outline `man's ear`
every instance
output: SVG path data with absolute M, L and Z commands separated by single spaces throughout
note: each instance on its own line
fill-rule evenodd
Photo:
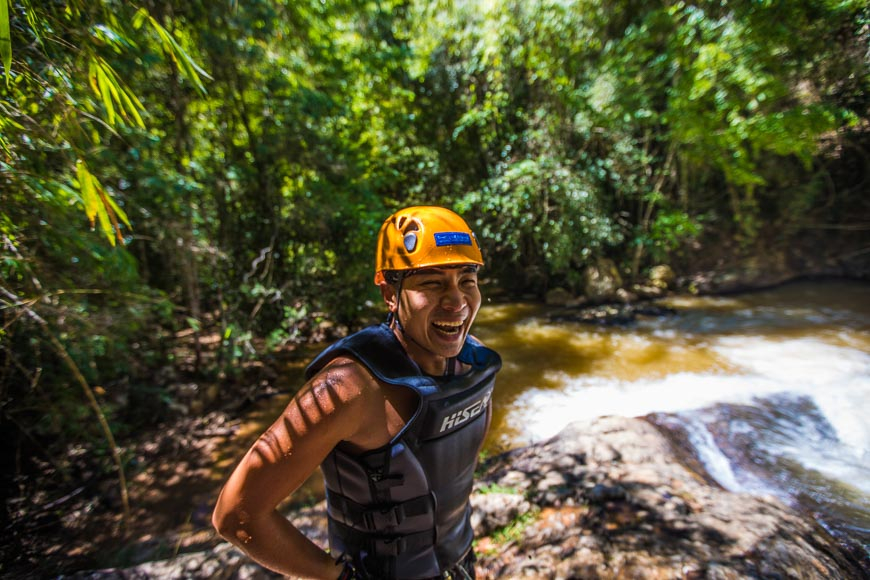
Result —
M 381 282 L 379 286 L 382 296 L 390 312 L 396 312 L 398 305 L 397 294 L 394 286 L 386 282 Z

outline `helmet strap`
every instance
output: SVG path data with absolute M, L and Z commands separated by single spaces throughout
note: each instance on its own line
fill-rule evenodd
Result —
M 447 361 L 445 369 L 444 376 L 451 377 L 455 376 L 455 369 L 457 357 L 449 357 Z
M 399 312 L 401 293 L 403 283 L 406 273 L 404 272 L 398 272 L 398 280 L 396 284 L 396 294 L 395 298 L 396 302 L 396 307 L 395 311 L 390 311 L 387 316 L 387 322 L 388 326 L 392 326 L 392 323 L 395 322 L 397 329 L 404 335 L 404 329 L 399 318 Z

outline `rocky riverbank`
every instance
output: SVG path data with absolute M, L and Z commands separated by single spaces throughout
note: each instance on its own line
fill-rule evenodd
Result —
M 731 493 L 718 486 L 653 424 L 645 420 L 609 417 L 571 425 L 552 440 L 491 458 L 481 468 L 472 499 L 479 557 L 477 578 L 722 578 L 870 578 L 870 564 L 865 553 L 840 545 L 808 516 L 796 512 L 773 498 Z M 226 543 L 212 548 L 126 569 L 115 569 L 73 575 L 78 578 L 277 578 L 252 563 Z M 325 510 L 322 503 L 290 515 L 318 543 L 324 544 Z
M 863 578 L 870 574 L 867 559 L 839 545 L 808 516 L 802 516 L 775 499 L 728 492 L 681 460 L 680 454 L 657 427 L 642 419 L 609 418 L 573 424 L 549 442 L 507 453 L 490 462 L 481 481 L 480 490 L 497 489 L 503 501 L 515 506 L 516 520 L 525 523 L 501 546 L 491 528 L 493 522 L 502 523 L 505 511 L 488 493 L 477 494 L 474 499 L 479 526 L 482 578 Z

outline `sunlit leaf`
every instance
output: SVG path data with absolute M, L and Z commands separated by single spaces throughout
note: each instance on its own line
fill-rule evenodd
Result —
M 113 23 L 113 27 L 105 24 L 98 24 L 92 28 L 91 33 L 98 40 L 110 46 L 118 54 L 123 54 L 124 49 L 137 46 L 130 38 L 125 36 L 116 29 L 117 22 L 113 15 L 109 15 L 109 19 Z
M 107 114 L 107 121 L 109 124 L 114 126 L 115 122 L 115 115 L 113 103 L 113 96 L 116 97 L 117 93 L 113 95 L 110 87 L 110 83 L 104 71 L 98 66 L 96 69 L 96 78 L 99 90 L 98 94 L 100 94 Z
M 145 108 L 137 97 L 126 87 L 122 84 L 114 70 L 106 61 L 99 57 L 94 57 L 89 64 L 89 80 L 92 90 L 101 99 L 107 114 L 106 120 L 110 126 L 114 126 L 116 121 L 116 112 L 126 120 L 131 120 L 139 127 L 144 129 L 145 125 L 140 113 Z
M 31 0 L 23 0 L 22 5 L 23 3 L 25 9 L 24 11 L 26 19 L 37 42 L 42 42 L 41 33 L 41 21 L 39 16 L 31 4 Z
M 134 25 L 141 26 L 146 19 L 158 35 L 162 42 L 164 51 L 168 54 L 184 77 L 193 84 L 197 91 L 204 95 L 207 91 L 202 83 L 202 77 L 211 80 L 211 76 L 196 63 L 178 43 L 172 35 L 152 17 L 141 9 L 134 19 Z
M 7 88 L 10 84 L 11 74 L 12 51 L 11 42 L 10 19 L 9 14 L 10 0 L 0 0 L 0 59 L 2 59 L 5 73 Z
M 149 17 L 148 11 L 144 8 L 140 8 L 136 13 L 132 21 L 132 25 L 134 29 L 139 29 L 142 25 Z
M 116 237 L 112 222 L 107 211 L 107 207 L 104 201 L 105 195 L 100 184 L 95 177 L 91 176 L 92 182 L 92 186 L 98 197 L 97 212 L 98 223 L 102 232 L 108 241 L 114 246 L 116 243 Z
M 85 208 L 86 214 L 93 228 L 97 223 L 102 233 L 114 247 L 116 240 L 121 241 L 120 228 L 115 217 L 116 204 L 110 198 L 97 178 L 92 174 L 83 160 L 79 159 L 76 163 L 76 171 L 79 188 Z M 123 218 L 126 224 L 126 214 Z
M 141 128 L 145 128 L 145 124 L 139 112 L 140 110 L 145 111 L 144 106 L 135 95 L 126 90 L 121 90 L 120 95 L 121 100 L 124 104 L 125 108 L 132 116 L 137 125 Z
M 104 214 L 101 218 L 101 224 L 104 234 L 110 238 L 110 243 L 115 246 L 115 240 L 123 246 L 123 238 L 121 234 L 121 229 L 115 212 L 113 208 L 114 205 L 110 197 L 98 182 L 96 186 L 101 199 L 103 212 Z
M 112 196 L 106 195 L 106 200 L 109 205 L 114 212 L 123 223 L 128 227 L 132 227 L 126 214 L 123 209 L 119 207 L 115 201 Z
M 76 170 L 79 187 L 86 214 L 91 224 L 94 228 L 97 211 L 97 206 L 101 203 L 93 186 L 92 177 L 90 172 L 85 164 L 81 159 L 76 162 Z

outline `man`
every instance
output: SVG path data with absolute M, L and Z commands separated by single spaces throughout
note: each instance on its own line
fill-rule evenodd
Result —
M 411 579 L 475 577 L 469 498 L 478 454 L 489 425 L 494 377 L 501 365 L 500 357 L 468 334 L 481 302 L 477 273 L 483 262 L 478 242 L 467 224 L 453 211 L 436 207 L 411 207 L 395 213 L 385 221 L 379 233 L 375 278 L 389 311 L 387 322 L 358 332 L 325 349 L 306 370 L 307 382 L 278 419 L 249 450 L 222 490 L 212 519 L 219 533 L 266 567 L 291 576 L 324 579 L 346 578 Z M 323 471 L 327 493 L 330 553 L 325 553 L 274 509 L 287 496 L 293 493 L 319 465 Z

